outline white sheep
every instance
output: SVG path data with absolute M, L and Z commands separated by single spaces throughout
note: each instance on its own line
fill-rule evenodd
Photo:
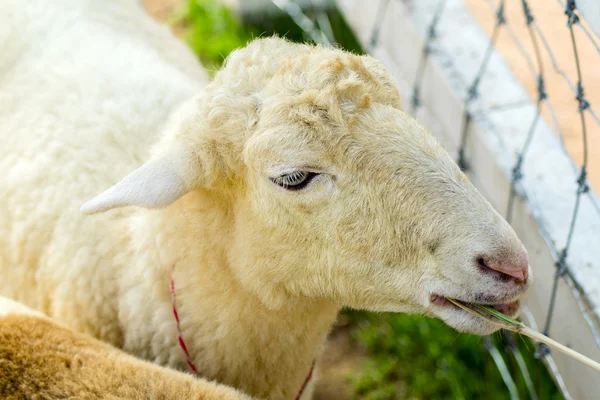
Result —
M 450 157 L 418 123 L 402 111 L 395 81 L 382 65 L 374 59 L 328 48 L 294 44 L 275 38 L 257 40 L 232 54 L 213 82 L 202 89 L 204 76 L 195 60 L 165 29 L 156 27 L 136 4 L 117 1 L 69 0 L 42 2 L 8 0 L 10 39 L 0 47 L 0 81 L 0 255 L 0 293 L 42 311 L 63 324 L 162 365 L 186 369 L 186 353 L 180 348 L 169 288 L 172 274 L 182 335 L 192 362 L 202 376 L 233 386 L 257 397 L 293 399 L 301 390 L 341 306 L 380 311 L 421 313 L 441 318 L 456 329 L 483 334 L 496 328 L 452 306 L 445 297 L 492 305 L 514 315 L 529 284 L 527 253 L 511 228 L 470 183 Z M 116 209 L 93 217 L 80 214 L 79 206 L 126 175 L 124 179 L 81 207 L 87 213 Z M 310 398 L 313 378 L 302 398 Z
M 0 297 L 0 398 L 5 399 L 152 399 L 249 400 L 248 396 L 230 388 L 140 360 L 96 339 L 60 326 L 43 315 L 19 303 Z

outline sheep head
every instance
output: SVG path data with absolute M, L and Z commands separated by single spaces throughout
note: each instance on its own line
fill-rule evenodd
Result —
M 232 242 L 227 244 L 230 263 L 237 279 L 272 308 L 307 297 L 367 310 L 423 313 L 443 319 L 454 328 L 483 335 L 496 329 L 449 304 L 447 297 L 493 306 L 504 313 L 515 315 L 529 284 L 527 253 L 509 225 L 478 192 L 434 138 L 401 109 L 399 94 L 393 78 L 377 60 L 332 49 L 287 43 L 284 39 L 261 39 L 232 54 L 213 82 L 198 96 L 179 109 L 149 162 L 82 207 L 85 212 L 96 212 L 130 204 L 149 208 L 167 206 L 191 190 L 208 190 L 225 194 L 233 221 Z

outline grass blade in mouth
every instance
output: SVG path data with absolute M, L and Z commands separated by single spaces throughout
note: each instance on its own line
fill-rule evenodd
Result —
M 521 325 L 523 324 L 519 321 L 509 317 L 502 313 L 488 306 L 475 304 L 474 306 L 481 310 L 482 311 L 492 315 L 493 316 L 504 322 L 514 325 Z
M 532 329 L 521 322 L 506 315 L 488 306 L 465 303 L 455 299 L 447 298 L 451 303 L 469 313 L 487 321 L 500 327 L 529 337 L 534 340 L 545 344 L 599 371 L 600 371 L 600 363 L 593 360 Z

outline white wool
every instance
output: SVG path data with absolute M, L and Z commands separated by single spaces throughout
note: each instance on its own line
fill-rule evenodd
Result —
M 28 307 L 23 304 L 7 298 L 0 296 L 0 318 L 9 315 L 16 315 L 29 316 L 43 318 L 48 318 L 44 314 L 38 311 L 32 309 Z

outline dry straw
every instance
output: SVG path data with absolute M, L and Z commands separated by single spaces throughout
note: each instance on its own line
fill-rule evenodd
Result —
M 600 371 L 600 363 L 597 362 L 581 354 L 526 326 L 521 322 L 505 315 L 490 307 L 473 304 L 466 304 L 457 300 L 448 298 L 448 300 L 461 309 L 500 327 L 529 337 L 534 340 L 545 344 L 595 369 Z

